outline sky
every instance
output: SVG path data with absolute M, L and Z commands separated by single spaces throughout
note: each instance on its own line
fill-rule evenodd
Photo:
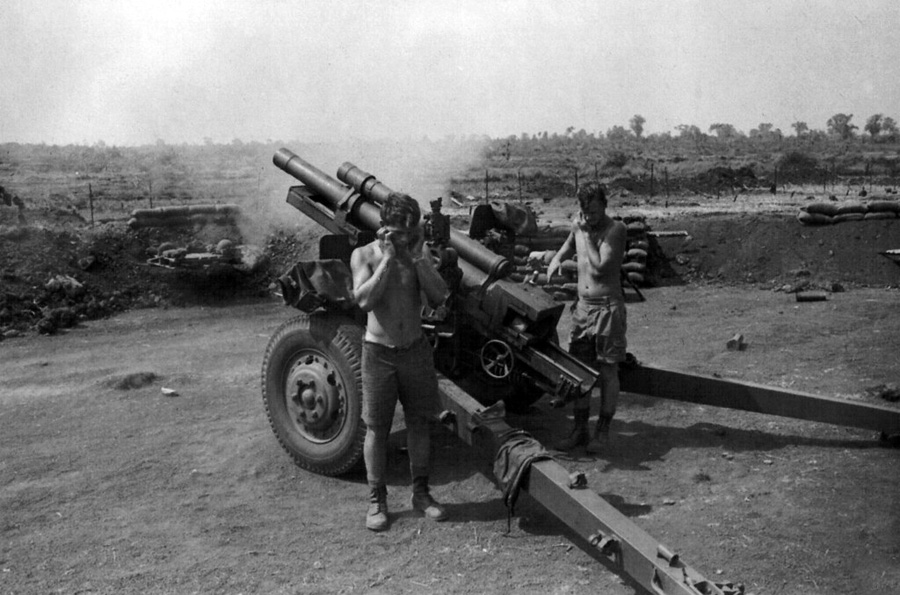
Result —
M 813 129 L 825 129 L 828 118 L 838 112 L 849 113 L 860 130 L 869 116 L 878 112 L 900 120 L 900 3 L 895 0 L 758 0 L 731 3 L 718 0 L 510 0 L 371 0 L 367 1 L 283 0 L 4 0 L 0 35 L 0 142 L 133 146 L 145 144 L 291 140 L 309 142 L 432 138 L 477 134 L 492 137 L 583 129 L 597 134 L 642 114 L 646 133 L 673 131 L 679 124 L 693 124 L 706 132 L 712 123 L 728 123 L 745 132 L 765 122 L 792 134 L 791 123 L 804 120 Z

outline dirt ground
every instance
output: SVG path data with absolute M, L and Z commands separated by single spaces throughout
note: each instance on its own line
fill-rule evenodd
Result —
M 83 324 L 53 337 L 33 334 L 0 343 L 3 388 L 0 392 L 0 593 L 642 593 L 638 586 L 597 559 L 545 510 L 523 493 L 509 532 L 505 509 L 491 478 L 491 461 L 438 428 L 434 445 L 433 493 L 450 507 L 451 520 L 436 525 L 410 513 L 402 424 L 396 425 L 390 462 L 389 502 L 394 520 L 390 531 L 377 535 L 364 529 L 365 483 L 362 474 L 333 478 L 312 475 L 294 466 L 269 429 L 260 395 L 260 364 L 268 336 L 293 313 L 274 299 L 253 299 L 183 307 L 139 309 Z M 614 423 L 614 442 L 604 455 L 561 460 L 569 469 L 585 471 L 591 488 L 711 580 L 743 582 L 749 594 L 900 593 L 900 449 L 885 447 L 872 432 L 624 394 Z M 829 295 L 826 302 L 797 303 L 792 294 L 749 286 L 691 284 L 645 289 L 648 301 L 629 303 L 629 348 L 643 361 L 657 365 L 893 406 L 864 389 L 897 381 L 900 346 L 900 293 L 891 289 L 862 287 Z M 532 412 L 509 419 L 546 442 L 565 431 L 568 411 L 551 410 L 543 399 Z M 749 345 L 745 351 L 727 351 L 724 342 L 740 331 Z

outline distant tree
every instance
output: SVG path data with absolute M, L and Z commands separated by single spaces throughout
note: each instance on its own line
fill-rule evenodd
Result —
M 802 121 L 797 121 L 790 125 L 795 131 L 796 137 L 801 137 L 810 130 L 806 122 Z
M 631 136 L 628 130 L 623 127 L 619 125 L 615 125 L 607 131 L 606 136 L 608 140 L 615 141 L 621 141 L 628 140 Z
M 679 131 L 679 136 L 682 138 L 698 138 L 702 136 L 702 131 L 695 125 L 680 124 L 674 128 Z
M 571 136 L 571 135 L 575 129 L 574 126 L 570 126 L 566 128 L 565 135 L 567 137 Z
M 644 130 L 643 126 L 646 121 L 644 117 L 636 113 L 629 121 L 630 127 L 634 134 L 638 138 L 642 138 L 643 130 Z
M 864 130 L 868 132 L 872 138 L 874 138 L 879 135 L 883 128 L 883 114 L 874 114 L 868 118 L 864 126 Z
M 896 140 L 900 131 L 897 124 L 893 118 L 889 117 L 885 117 L 881 123 L 881 131 L 892 140 Z
M 817 129 L 810 129 L 806 134 L 806 138 L 814 143 L 826 143 L 829 139 L 829 135 L 825 131 Z
M 526 132 L 522 132 L 520 136 L 520 140 L 523 142 L 527 142 L 531 139 L 530 138 L 529 134 Z
M 849 123 L 853 116 L 852 114 L 839 113 L 832 116 L 827 122 L 827 128 L 829 133 L 839 136 L 842 140 L 846 140 L 852 137 L 854 133 L 853 131 L 859 128 L 855 125 Z
M 733 125 L 726 123 L 714 123 L 709 128 L 709 132 L 716 134 L 717 138 L 725 140 L 733 138 L 737 136 L 737 131 Z
M 752 138 L 759 138 L 768 139 L 772 135 L 773 131 L 773 123 L 760 123 L 757 128 L 751 129 L 749 135 Z

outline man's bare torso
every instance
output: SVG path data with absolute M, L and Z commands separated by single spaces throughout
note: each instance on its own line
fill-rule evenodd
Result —
M 411 260 L 396 259 L 388 272 L 387 287 L 382 297 L 372 310 L 368 312 L 365 340 L 394 347 L 407 347 L 422 335 L 421 324 L 421 299 L 415 267 Z M 374 271 L 384 256 L 380 247 L 380 242 L 376 240 L 362 248 L 365 261 L 370 271 Z
M 625 226 L 621 223 L 605 215 L 601 224 L 594 228 L 575 235 L 575 243 L 578 267 L 578 296 L 585 299 L 593 299 L 603 297 L 620 297 L 622 293 L 620 273 L 622 261 L 624 256 L 624 246 L 610 245 L 610 237 L 615 226 Z M 587 249 L 586 242 L 591 242 L 603 254 L 607 254 L 612 261 L 609 266 L 599 271 L 593 267 L 587 255 Z

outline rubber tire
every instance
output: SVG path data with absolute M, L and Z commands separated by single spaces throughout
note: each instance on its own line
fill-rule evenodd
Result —
M 321 475 L 336 476 L 360 468 L 366 428 L 362 419 L 361 356 L 363 328 L 347 318 L 330 314 L 308 316 L 304 314 L 287 321 L 275 331 L 266 348 L 262 369 L 262 394 L 269 422 L 280 444 L 300 467 Z M 287 377 L 301 354 L 318 353 L 330 363 L 336 371 L 346 391 L 345 406 L 337 421 L 341 426 L 337 434 L 325 442 L 316 442 L 303 435 L 291 418 L 287 405 L 286 385 Z

